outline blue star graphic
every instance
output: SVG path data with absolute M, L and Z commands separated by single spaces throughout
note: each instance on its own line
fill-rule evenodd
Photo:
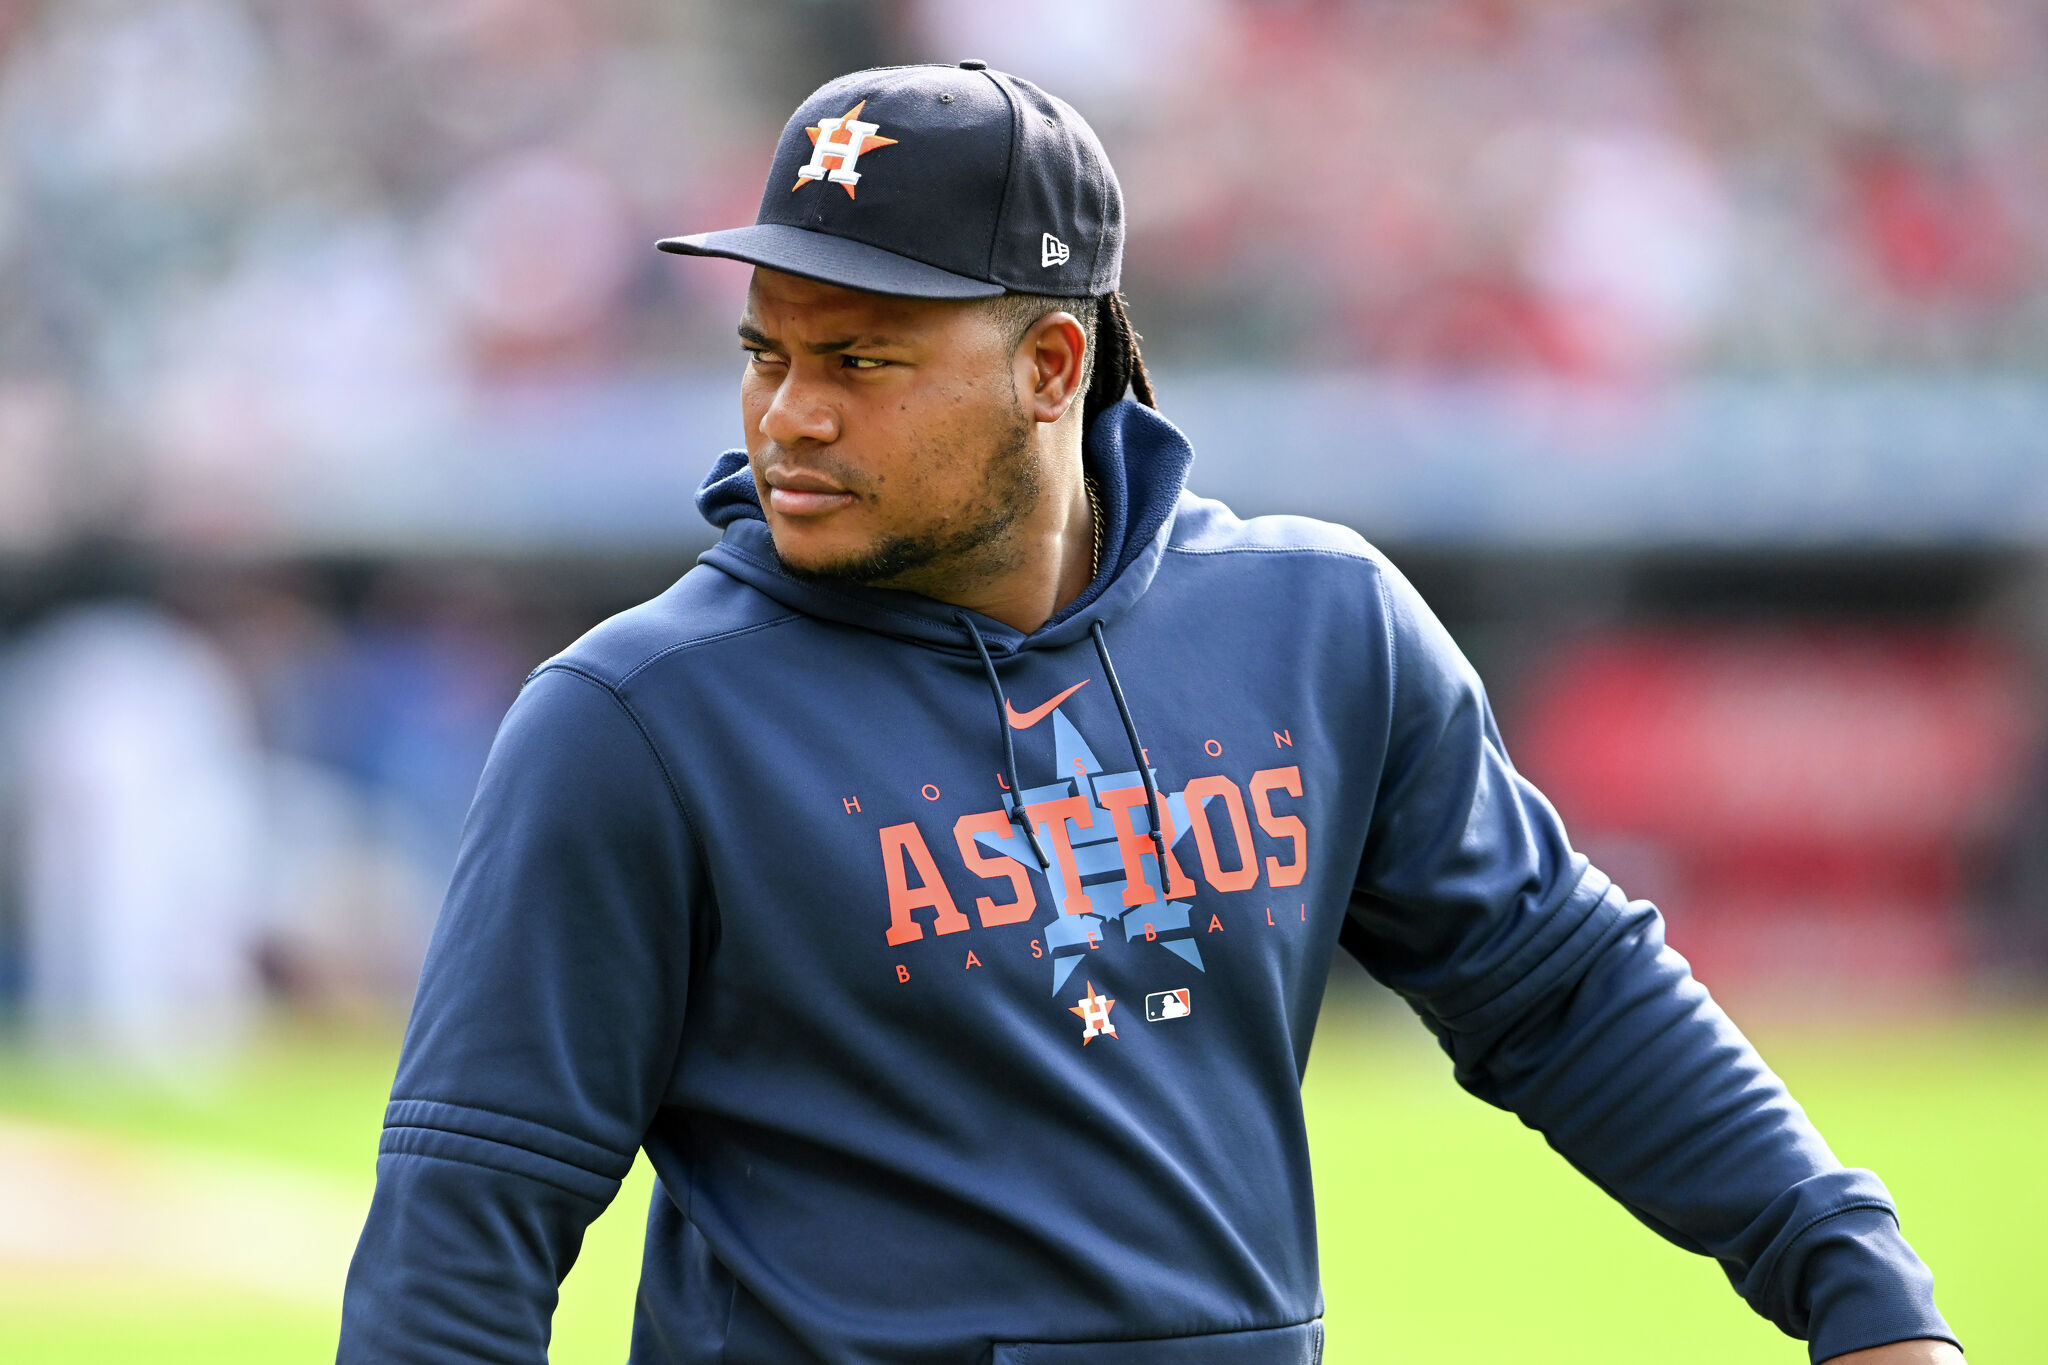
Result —
M 1094 818 L 1086 829 L 1068 822 L 1076 869 L 1092 909 L 1084 914 L 1065 914 L 1060 906 L 1064 891 L 1057 868 L 1040 874 L 1052 919 L 1042 929 L 1052 961 L 1052 993 L 1058 993 L 1089 948 L 1089 937 L 1106 943 L 1119 925 L 1125 942 L 1144 941 L 1149 924 L 1156 944 L 1205 971 L 1192 926 L 1189 902 L 1163 900 L 1156 857 L 1138 860 L 1146 884 L 1154 890 L 1155 900 L 1127 910 L 1122 899 L 1128 883 L 1110 814 L 1100 798 L 1103 792 L 1143 786 L 1138 770 L 1108 774 L 1078 731 L 1060 710 L 1053 713 L 1057 771 L 1073 776 L 1008 798 L 1012 808 L 1078 795 L 1088 800 Z M 991 852 L 1015 859 L 1029 870 L 1039 872 L 1028 841 L 1015 822 L 1001 833 L 977 833 L 977 842 Z M 1175 833 L 1174 850 L 1187 840 L 1190 825 L 1184 791 L 1164 797 Z M 1134 830 L 1149 838 L 1153 814 L 1142 801 L 1129 808 Z

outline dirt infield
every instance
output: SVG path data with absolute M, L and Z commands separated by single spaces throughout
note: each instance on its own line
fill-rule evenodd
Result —
M 309 1304 L 336 1302 L 364 1210 L 367 1191 L 347 1183 L 253 1160 L 181 1151 L 58 1127 L 0 1120 L 0 1279 L 16 1287 L 110 1280 L 230 1289 Z

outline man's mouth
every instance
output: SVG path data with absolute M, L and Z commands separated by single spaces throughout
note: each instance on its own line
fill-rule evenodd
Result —
M 815 516 L 842 509 L 856 501 L 856 495 L 826 476 L 809 471 L 793 470 L 787 471 L 769 470 L 763 478 L 768 485 L 768 500 L 770 508 L 781 515 L 795 517 Z

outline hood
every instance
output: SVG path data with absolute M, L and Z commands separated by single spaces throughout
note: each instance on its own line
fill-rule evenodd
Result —
M 1085 639 L 1093 622 L 1116 620 L 1144 593 L 1157 569 L 1194 454 L 1182 432 L 1154 410 L 1127 398 L 1100 412 L 1083 437 L 1083 465 L 1096 480 L 1104 519 L 1104 565 L 1086 591 L 1029 635 L 978 613 L 968 612 L 992 654 L 1009 655 L 1028 648 L 1061 646 Z M 944 650 L 972 655 L 975 650 L 956 618 L 963 609 L 910 592 L 804 581 L 787 574 L 777 558 L 743 449 L 720 454 L 697 493 L 698 509 L 724 535 L 699 561 L 739 579 L 791 609 Z

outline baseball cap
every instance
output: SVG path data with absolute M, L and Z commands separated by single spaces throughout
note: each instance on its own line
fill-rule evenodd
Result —
M 820 281 L 889 295 L 970 300 L 1014 292 L 1070 297 L 1105 295 L 1118 287 L 1124 231 L 1121 190 L 1094 131 L 1071 107 L 1029 82 L 972 60 L 957 64 L 873 68 L 837 77 L 806 98 L 782 132 L 754 225 L 661 239 L 662 251 L 735 259 Z

